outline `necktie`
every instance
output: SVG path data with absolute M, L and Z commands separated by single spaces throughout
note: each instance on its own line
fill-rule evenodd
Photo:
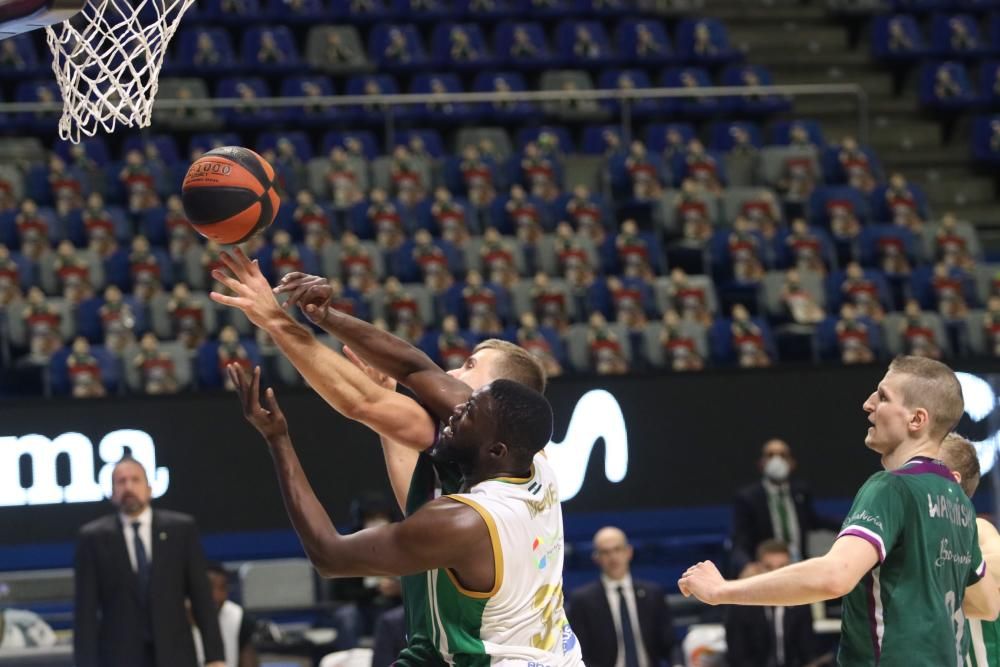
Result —
M 631 618 L 622 586 L 618 586 L 617 589 L 619 599 L 620 621 L 624 650 L 624 667 L 639 667 L 637 650 Z
M 147 553 L 139 532 L 141 523 L 136 521 L 131 524 L 133 531 L 133 541 L 136 563 L 136 572 L 138 579 L 140 594 L 143 601 L 145 604 L 148 592 L 150 573 L 150 566 Z
M 787 490 L 783 487 L 779 487 L 774 496 L 778 512 L 782 534 L 779 538 L 789 544 L 791 540 L 791 534 L 790 527 L 787 504 Z

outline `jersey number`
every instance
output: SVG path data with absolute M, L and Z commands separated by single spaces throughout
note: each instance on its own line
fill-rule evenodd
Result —
M 542 628 L 541 632 L 534 635 L 531 640 L 532 646 L 545 651 L 551 650 L 555 645 L 561 630 L 562 614 L 555 613 L 562 610 L 563 595 L 561 583 L 556 585 L 547 584 L 540 587 L 533 596 L 533 609 L 541 609 L 541 618 Z
M 965 619 L 963 609 L 959 605 L 956 609 L 956 595 L 954 591 L 948 591 L 945 595 L 945 604 L 955 629 L 956 653 L 957 659 L 956 663 L 957 667 L 961 667 L 965 664 L 962 647 L 964 637 Z

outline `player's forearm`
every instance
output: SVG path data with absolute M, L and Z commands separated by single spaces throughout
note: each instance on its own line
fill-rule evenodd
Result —
M 268 327 L 268 331 L 276 345 L 314 390 L 339 412 L 352 419 L 359 419 L 359 411 L 364 405 L 378 400 L 378 394 L 382 390 L 348 360 L 316 339 L 311 332 L 288 316 Z
M 772 606 L 789 606 L 807 604 L 837 598 L 847 593 L 851 589 L 837 570 L 836 565 L 824 558 L 814 558 L 767 573 L 737 580 L 727 581 L 720 589 L 717 604 L 761 605 Z
M 286 511 L 310 561 L 322 576 L 332 576 L 332 565 L 341 538 L 330 518 L 319 501 L 305 474 L 289 436 L 287 433 L 267 438 Z
M 361 358 L 380 371 L 404 384 L 410 376 L 421 371 L 438 369 L 437 365 L 424 353 L 407 342 L 364 321 L 329 307 L 320 325 L 323 329 L 353 349 Z

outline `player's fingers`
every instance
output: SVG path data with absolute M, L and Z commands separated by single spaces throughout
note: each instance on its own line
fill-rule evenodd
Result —
M 343 354 L 353 363 L 358 367 L 364 370 L 367 366 L 356 354 L 349 346 L 345 344 L 342 348 Z
M 231 383 L 235 387 L 242 404 L 244 396 L 244 388 L 242 384 L 240 375 L 234 371 L 234 364 L 226 364 L 226 373 Z
M 285 303 L 287 307 L 299 306 L 301 301 L 306 294 L 308 287 L 298 285 L 294 288 L 290 288 L 291 291 L 285 290 L 289 295 Z
M 219 258 L 232 274 L 242 281 L 245 277 L 245 273 L 242 267 L 228 251 L 221 251 L 219 257 Z
M 233 297 L 213 291 L 208 294 L 212 300 L 223 305 L 229 306 L 241 309 L 247 308 L 250 304 L 249 300 L 242 297 Z
M 277 400 L 276 395 L 273 388 L 269 387 L 265 393 L 265 398 L 267 402 L 267 409 L 274 417 L 282 417 L 282 412 Z
M 243 283 L 222 271 L 218 269 L 214 269 L 211 274 L 214 279 L 235 293 L 240 293 L 245 291 L 245 287 Z
M 260 382 L 260 367 L 258 366 L 253 370 L 249 393 L 250 401 L 250 406 L 252 410 L 256 411 L 261 409 L 259 394 Z

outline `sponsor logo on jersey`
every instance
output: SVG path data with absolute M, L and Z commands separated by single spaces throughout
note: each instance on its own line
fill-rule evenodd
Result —
M 941 539 L 939 547 L 939 555 L 935 562 L 936 567 L 941 567 L 947 563 L 954 563 L 960 565 L 971 565 L 972 559 L 971 553 L 967 553 L 963 554 L 951 551 L 949 547 L 949 539 L 945 537 Z
M 555 534 L 535 537 L 532 544 L 532 555 L 534 563 L 539 570 L 545 569 L 550 563 L 553 557 L 562 547 L 563 541 L 558 533 Z
M 563 625 L 561 641 L 564 655 L 570 653 L 577 644 L 577 638 L 568 621 Z

